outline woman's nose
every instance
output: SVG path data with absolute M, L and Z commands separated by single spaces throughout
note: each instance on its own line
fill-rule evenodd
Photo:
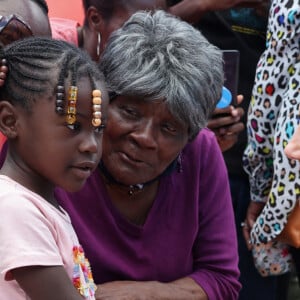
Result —
M 152 121 L 148 121 L 141 124 L 140 124 L 132 134 L 132 135 L 138 144 L 143 147 L 150 148 L 155 148 L 157 145 L 157 130 L 154 125 Z

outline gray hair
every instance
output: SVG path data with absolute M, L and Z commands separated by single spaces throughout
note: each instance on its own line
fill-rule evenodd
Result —
M 153 100 L 164 99 L 172 115 L 181 122 L 189 126 L 189 137 L 193 138 L 207 123 L 208 119 L 221 95 L 223 80 L 222 54 L 220 50 L 208 42 L 199 31 L 187 23 L 163 11 L 159 10 L 153 13 L 141 11 L 134 14 L 123 26 L 112 34 L 100 61 L 100 67 L 105 75 L 109 92 L 114 92 L 119 95 L 140 97 L 146 100 Z

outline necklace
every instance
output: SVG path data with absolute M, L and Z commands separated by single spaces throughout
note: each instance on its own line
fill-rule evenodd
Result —
M 151 180 L 147 182 L 138 184 L 130 185 L 129 186 L 122 183 L 116 180 L 110 173 L 105 166 L 103 162 L 104 161 L 100 161 L 99 166 L 99 168 L 104 179 L 106 183 L 110 186 L 114 186 L 118 188 L 120 190 L 128 194 L 129 197 L 132 197 L 137 194 L 143 191 L 144 188 L 154 182 L 161 178 L 161 177 L 166 175 L 172 172 L 176 168 L 177 164 L 177 159 L 175 159 L 167 168 L 163 173 Z
M 104 165 L 102 161 L 101 161 L 99 165 L 99 168 L 102 174 L 105 181 L 109 186 L 113 186 L 119 190 L 126 193 L 129 197 L 131 197 L 143 191 L 144 187 L 155 181 L 157 178 L 148 182 L 139 184 L 129 185 L 129 186 L 122 183 L 116 180 L 110 173 Z

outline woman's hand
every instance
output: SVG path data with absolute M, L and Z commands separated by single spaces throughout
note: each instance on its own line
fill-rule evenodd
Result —
M 251 240 L 250 237 L 250 233 L 253 226 L 257 218 L 260 214 L 262 210 L 264 207 L 265 203 L 261 202 L 257 202 L 251 201 L 249 204 L 246 215 L 245 221 L 241 223 L 243 235 L 247 245 L 248 250 L 251 250 L 252 248 Z
M 195 283 L 193 279 L 186 277 L 173 282 L 167 283 L 163 283 L 155 281 L 117 281 L 105 283 L 98 286 L 96 293 L 96 300 L 146 300 L 150 299 L 155 300 L 183 300 L 181 299 L 190 300 L 208 300 L 208 299 L 205 293 L 199 285 Z
M 237 142 L 239 133 L 244 130 L 245 127 L 243 123 L 240 121 L 242 116 L 244 115 L 244 111 L 242 107 L 234 108 L 233 105 L 225 108 L 221 109 L 216 108 L 212 115 L 211 119 L 208 122 L 208 128 L 214 131 L 215 134 L 222 152 L 223 152 L 229 149 Z M 243 95 L 239 95 L 237 98 L 238 103 L 241 103 L 243 99 Z

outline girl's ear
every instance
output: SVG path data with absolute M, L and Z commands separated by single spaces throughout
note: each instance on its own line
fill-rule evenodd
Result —
M 10 102 L 6 101 L 0 101 L 0 130 L 8 139 L 12 139 L 16 138 L 18 134 L 17 129 L 17 112 L 15 108 Z

